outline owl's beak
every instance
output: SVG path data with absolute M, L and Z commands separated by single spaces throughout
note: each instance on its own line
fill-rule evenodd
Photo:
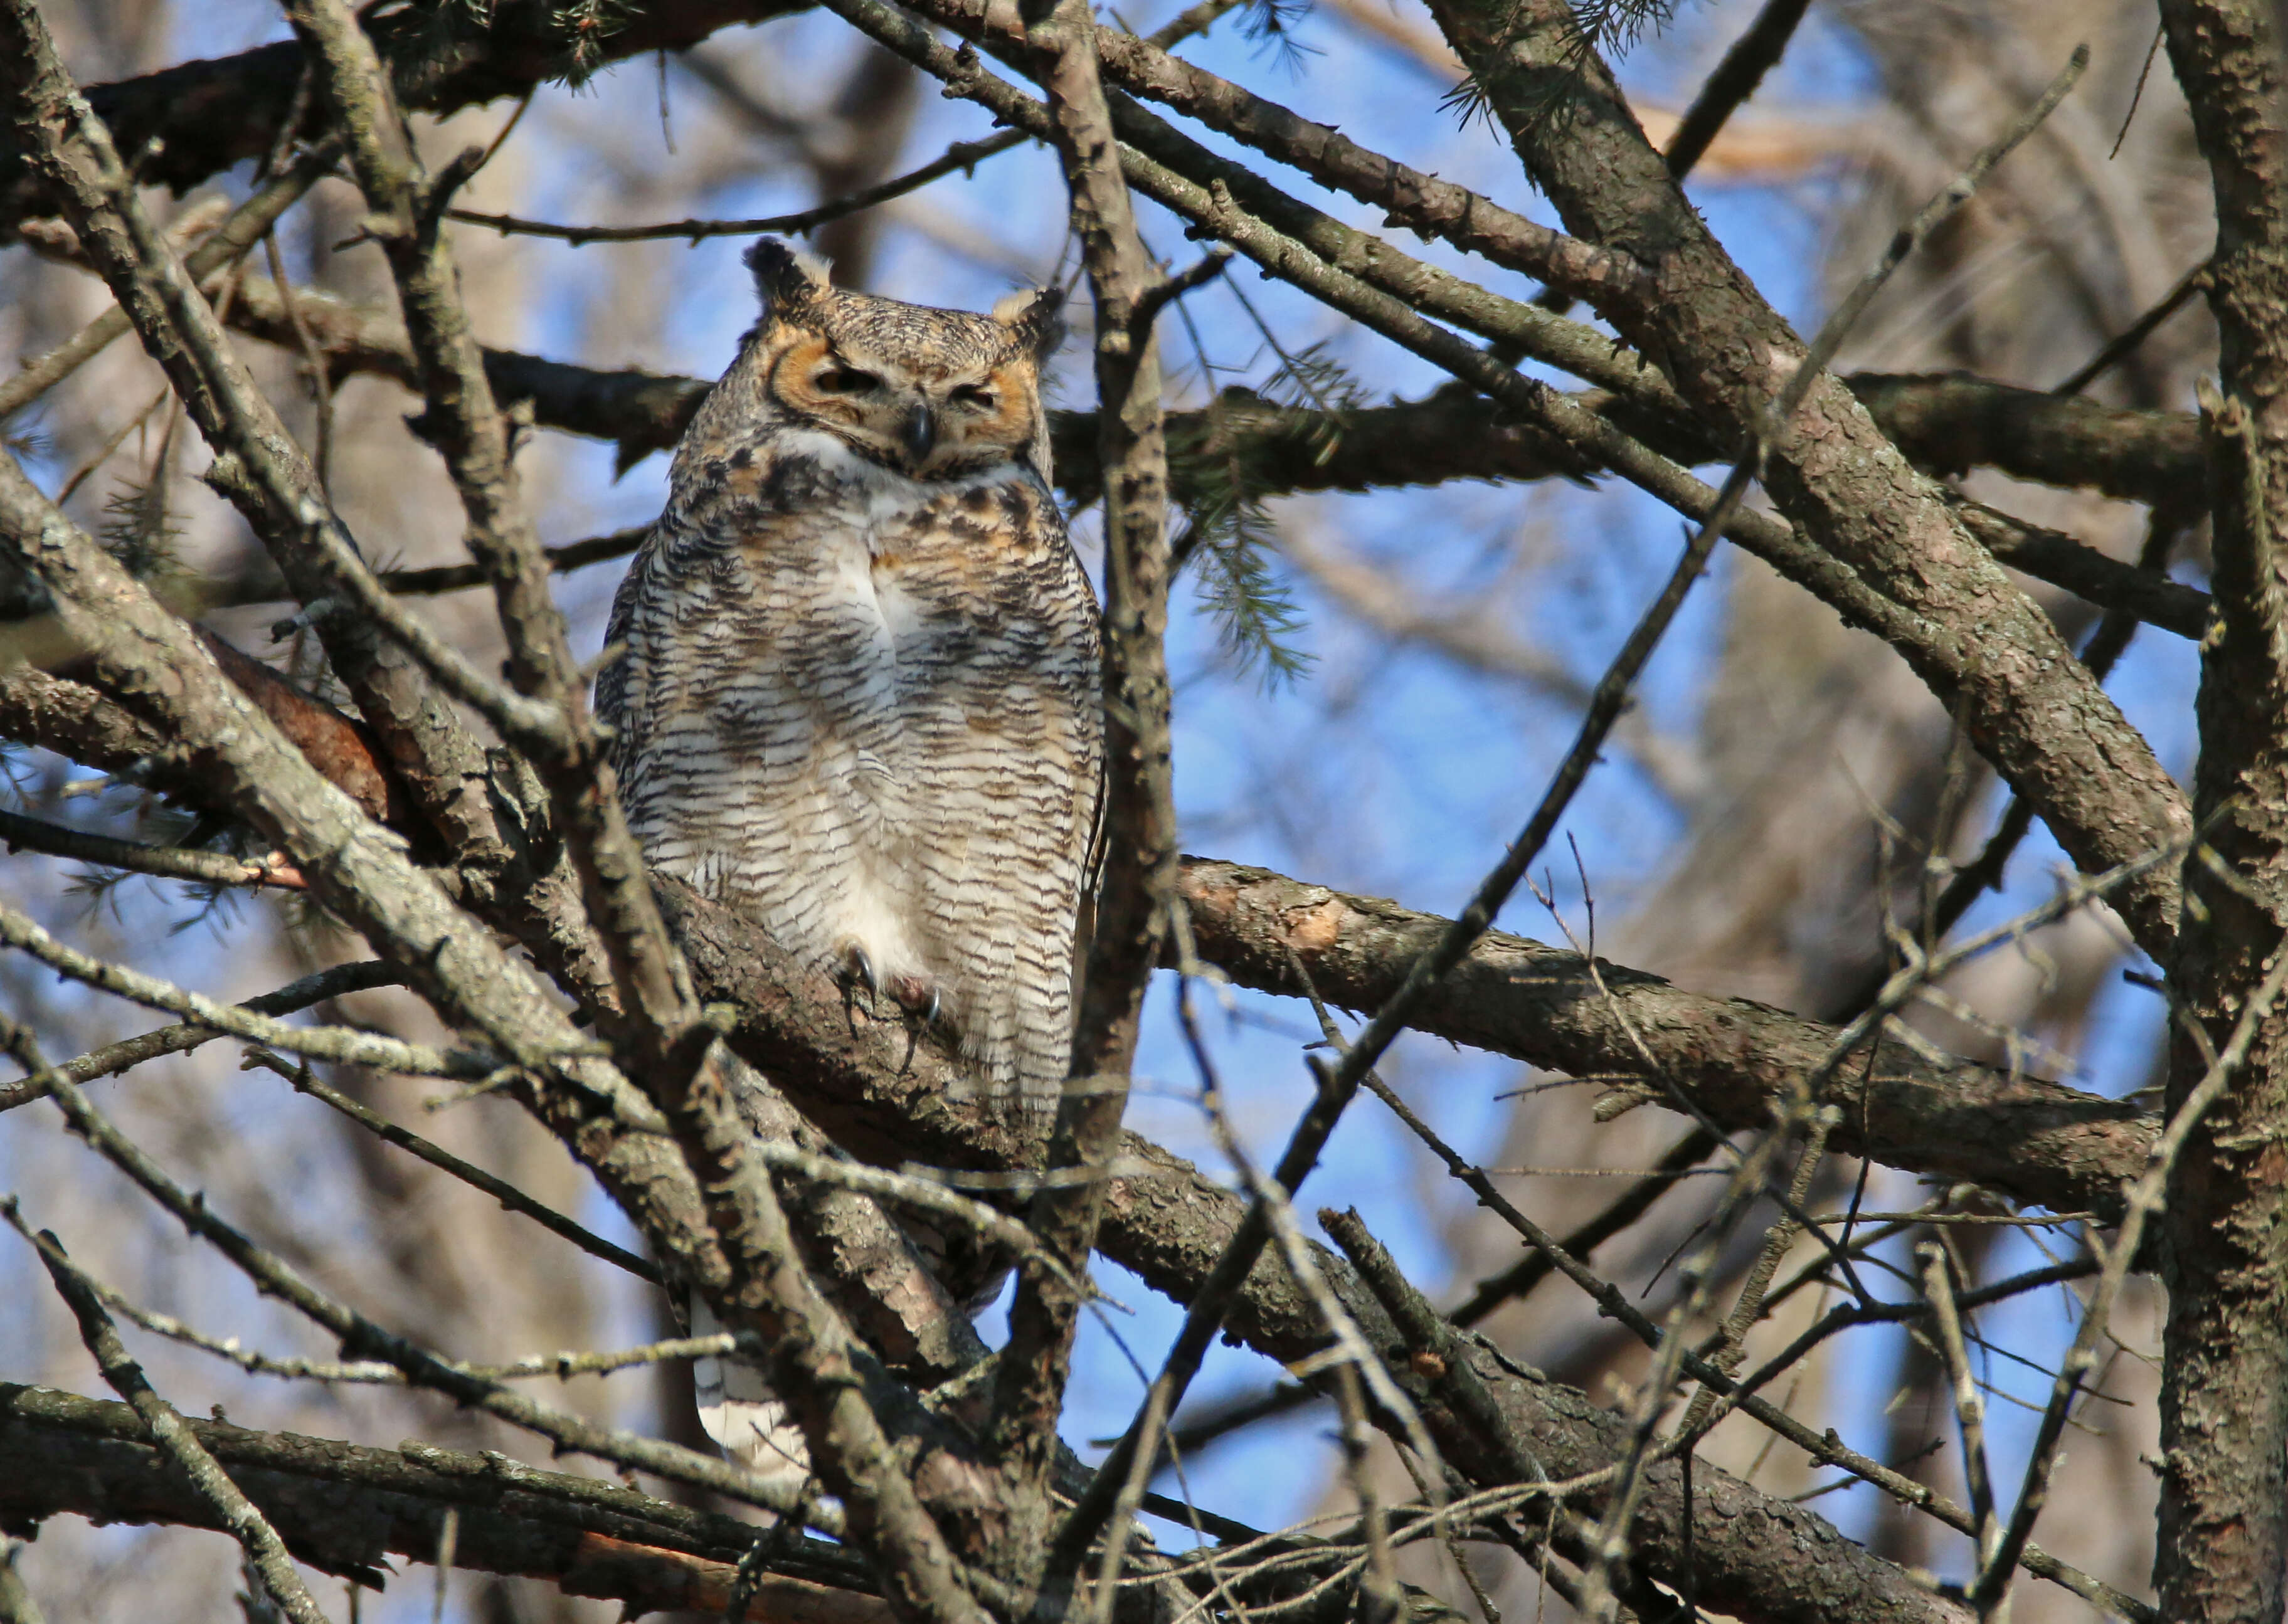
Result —
M 933 414 L 926 404 L 912 408 L 906 418 L 901 436 L 901 442 L 914 467 L 918 468 L 927 462 L 937 439 L 937 424 Z

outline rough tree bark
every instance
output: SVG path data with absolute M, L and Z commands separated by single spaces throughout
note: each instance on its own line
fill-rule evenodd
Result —
M 2288 925 L 2288 578 L 2281 539 L 2288 534 L 2288 147 L 2279 12 L 2260 0 L 2166 0 L 2162 8 L 2170 52 L 2211 174 L 2219 229 L 2209 299 L 2220 329 L 2221 391 L 2205 400 L 2218 620 L 2204 647 L 2195 805 L 2216 858 L 2186 865 L 2186 929 L 2170 979 L 2200 1032 L 2184 1031 L 2175 1044 L 2169 1097 L 2173 1108 L 2205 1074 L 2209 1042 L 2220 1042 L 2282 946 Z M 2226 1097 L 2196 1132 L 2169 1180 L 2165 1227 L 2169 1303 L 2162 1404 L 2164 1466 L 2157 1576 L 2165 1617 L 2187 1624 L 2278 1620 L 2288 1560 L 2288 1018 L 2273 1014 Z

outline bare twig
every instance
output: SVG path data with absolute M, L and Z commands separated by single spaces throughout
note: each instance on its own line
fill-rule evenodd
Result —
M 1736 1374 L 1744 1361 L 1745 1336 L 1766 1311 L 1766 1295 L 1782 1261 L 1804 1228 L 1791 1214 L 1785 1214 L 1772 1226 L 1708 1355 L 1712 1364 L 1729 1374 Z M 1810 1197 L 1812 1182 L 1823 1158 L 1829 1134 L 1842 1113 L 1831 1105 L 1814 1113 L 1790 1193 L 1789 1207 L 1799 1212 Z M 1688 1435 L 1698 1428 L 1717 1399 L 1715 1394 L 1704 1387 L 1696 1396 L 1677 1431 Z
M 297 870 L 277 860 L 249 860 L 195 848 L 160 846 L 95 835 L 0 810 L 0 840 L 10 851 L 28 850 L 114 868 L 205 883 L 302 890 L 306 886 Z
M 1368 1547 L 1358 1603 L 1362 1612 L 1388 1624 L 1402 1604 L 1389 1555 L 1387 1518 L 1363 1470 L 1363 1385 L 1428 1470 L 1434 1515 L 1443 1524 L 1442 1465 L 1413 1405 L 1392 1378 L 1342 1303 L 1331 1290 L 1304 1237 L 1284 1189 L 1264 1175 L 1243 1149 L 1224 1113 L 1221 1087 L 1192 1008 L 1192 976 L 1185 974 L 1179 991 L 1179 1013 L 1185 1038 L 1203 1081 L 1203 1100 L 1219 1145 L 1264 1213 L 1290 1273 L 1322 1319 L 1331 1345 L 1314 1362 L 1315 1367 L 1337 1366 L 1331 1379 L 1344 1413 L 1346 1447 Z M 1139 1450 L 1114 1514 L 1114 1526 L 1122 1526 L 1139 1503 L 1153 1451 Z M 1169 1406 L 1162 1404 L 1157 1418 L 1147 1421 L 1148 1434 L 1158 1445 Z M 1108 1588 L 1113 1565 L 1109 1549 L 1099 1593 Z M 1321 1005 L 1322 1026 L 1332 1036 L 1333 1024 Z
M 154 226 L 108 131 L 66 74 L 43 19 L 28 0 L 11 0 L 0 9 L 0 93 L 23 150 L 73 224 L 81 242 L 216 456 L 207 478 L 245 514 L 298 598 L 306 605 L 355 601 L 339 570 L 358 551 L 328 502 L 322 484 L 230 342 L 191 273 Z M 479 867 L 499 862 L 504 844 L 488 797 L 465 791 L 486 771 L 482 749 L 432 687 L 412 659 L 386 641 L 373 621 L 354 614 L 327 616 L 318 626 L 331 663 L 366 719 L 382 736 L 425 817 Z
M 107 1045 L 58 1066 L 0 1086 L 0 1113 L 44 1097 L 56 1077 L 77 1085 L 123 1072 L 155 1058 L 187 1051 L 226 1034 L 216 1027 L 188 1021 Z M 280 1017 L 353 993 L 402 984 L 406 972 L 382 961 L 368 961 L 322 970 L 277 990 L 247 1001 L 241 1008 L 259 1016 Z
M 1934 1490 L 1843 1445 L 1831 1432 L 1823 1435 L 1755 1395 L 1758 1390 L 1800 1358 L 1807 1342 L 1788 1350 L 1747 1380 L 1736 1380 L 1696 1353 L 1679 1347 L 1678 1368 L 1715 1390 L 1721 1399 L 1703 1423 L 1703 1433 L 1736 1407 L 1817 1461 L 1831 1463 L 1966 1533 L 1976 1527 L 1972 1514 Z M 1501 1193 L 1490 1180 L 1451 1148 L 1394 1094 L 1384 1100 L 1414 1134 L 1482 1203 L 1551 1260 L 1555 1268 L 1593 1298 L 1601 1312 L 1627 1328 L 1649 1348 L 1662 1349 L 1664 1332 L 1617 1287 L 1600 1278 Z M 2157 1624 L 2157 1617 L 2147 1604 L 2028 1544 L 2018 1559 L 2029 1570 L 2137 1624 Z M 1922 1311 L 1911 1304 L 1895 1316 L 1904 1319 Z M 1852 1322 L 1840 1311 L 1827 1317 L 1840 1325 Z M 1666 1446 L 1672 1451 L 1694 1436 L 1687 1435 Z M 1877 1318 L 1892 1318 L 1879 1309 L 1863 1311 Z M 1961 1302 L 1970 1303 L 1976 1294 L 1965 1294 Z
M 2227 1041 L 2151 1145 L 2145 1171 L 2125 1193 L 2124 1216 L 2110 1248 L 2100 1248 L 2105 1264 L 2072 1343 L 2054 1382 L 2012 1515 L 1991 1556 L 1982 1561 L 1969 1596 L 1985 1619 L 1999 1606 L 2047 1496 L 2050 1475 L 2073 1401 L 2098 1362 L 2097 1351 L 2117 1294 L 2142 1240 L 2144 1226 L 2162 1204 L 2170 1170 L 2194 1131 L 2228 1088 L 2288 982 L 2288 947 L 2276 947 L 2261 981 L 2247 998 Z
M 86 1281 L 108 1309 L 155 1335 L 229 1361 L 249 1374 L 290 1380 L 395 1386 L 409 1385 L 408 1375 L 397 1367 L 381 1360 L 341 1361 L 274 1356 L 246 1347 L 237 1337 L 215 1338 L 176 1318 L 136 1304 L 123 1294 L 89 1275 Z M 672 1338 L 630 1349 L 581 1353 L 568 1350 L 501 1365 L 469 1365 L 470 1374 L 488 1381 L 540 1379 L 568 1380 L 581 1374 L 608 1374 L 668 1361 L 755 1351 L 751 1339 L 723 1332 L 713 1335 Z
M 1029 137 L 1023 131 L 1011 131 L 981 140 L 953 143 L 937 158 L 891 179 L 807 210 L 778 216 L 748 219 L 694 219 L 640 226 L 568 226 L 454 208 L 446 210 L 446 218 L 501 233 L 560 240 L 574 245 L 680 239 L 692 243 L 714 237 L 804 233 L 902 197 L 957 171 L 967 174 L 985 160 L 1023 143 Z
M 303 314 L 274 232 L 265 234 L 263 244 L 274 286 L 277 289 L 281 305 L 299 352 L 314 409 L 315 427 L 313 463 L 322 489 L 328 486 L 332 460 L 335 414 L 331 379 L 326 359 Z
M 1767 0 L 1753 23 L 1728 50 L 1672 131 L 1664 156 L 1671 174 L 1680 180 L 1689 174 L 1735 112 L 1752 96 L 1766 74 L 1779 62 L 1808 7 L 1808 0 Z
M 2188 272 L 2159 301 L 2116 337 L 2106 343 L 2090 360 L 2054 387 L 2052 393 L 2060 396 L 2076 396 L 2118 362 L 2135 352 L 2160 326 L 2207 287 L 2213 270 L 2212 261 L 2205 260 Z
M 1767 420 L 1775 426 L 1785 425 L 1871 301 L 1905 259 L 1971 196 L 1991 170 L 2047 119 L 2087 69 L 2090 51 L 2085 44 L 2076 47 L 2067 65 L 2034 103 L 1998 138 L 1979 151 L 1969 164 L 1895 234 L 1886 250 L 1823 322 L 1819 335 L 1769 410 Z
M 258 1049 L 249 1051 L 242 1066 L 269 1070 L 387 1143 L 493 1198 L 504 1209 L 524 1216 L 584 1252 L 653 1284 L 663 1283 L 663 1276 L 654 1264 L 599 1236 L 507 1183 L 384 1117 L 318 1079 L 306 1062 L 290 1066 L 275 1056 Z
M 59 941 L 28 917 L 0 902 L 0 941 L 26 952 L 65 976 L 149 1007 L 182 1016 L 216 1033 L 242 1038 L 289 1052 L 415 1075 L 482 1078 L 497 1070 L 497 1061 L 465 1050 L 447 1051 L 382 1035 L 335 1027 L 295 1027 L 245 1006 L 226 1005 L 133 970 L 80 952 Z
M 1931 1306 L 1931 1322 L 1953 1392 L 1954 1407 L 1960 1436 L 1964 1473 L 1976 1524 L 1974 1542 L 1980 1570 L 1995 1557 L 2000 1536 L 1985 1440 L 1982 1400 L 1969 1365 L 1946 1248 L 1933 1241 L 1917 1247 L 1925 1295 Z
M 1561 1244 L 1574 1256 L 1586 1257 L 1598 1247 L 1631 1226 L 1666 1193 L 1670 1184 L 1659 1175 L 1681 1173 L 1704 1161 L 1720 1141 L 1704 1129 L 1696 1126 L 1646 1171 L 1652 1175 L 1565 1237 Z M 1449 1317 L 1458 1325 L 1468 1327 L 1480 1324 L 1506 1303 L 1524 1297 L 1553 1271 L 1553 1265 L 1545 1255 L 1529 1249 L 1527 1255 L 1507 1271 L 1480 1282 L 1469 1298 L 1451 1311 Z
M 0 1203 L 0 1212 L 33 1244 L 55 1286 L 78 1321 L 82 1337 L 107 1383 L 138 1412 L 155 1443 L 166 1452 L 214 1507 L 225 1525 L 239 1541 L 270 1599 L 296 1624 L 330 1624 L 300 1580 L 290 1557 L 274 1528 L 186 1427 L 182 1417 L 151 1387 L 139 1366 L 127 1355 L 115 1326 L 52 1232 L 33 1232 L 19 1215 L 12 1197 Z M 27 1050 L 19 1055 L 29 1067 L 38 1067 L 37 1055 Z

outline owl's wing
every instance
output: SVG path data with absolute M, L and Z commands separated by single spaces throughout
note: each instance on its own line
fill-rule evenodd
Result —
M 1090 830 L 1078 886 L 1075 920 L 1072 966 L 1072 1005 L 1076 1019 L 1084 991 L 1085 971 L 1095 932 L 1099 891 L 1108 850 L 1108 759 L 1100 731 L 1092 773 L 1086 777 L 1091 800 L 1079 810 Z
M 593 707 L 598 721 L 613 727 L 624 711 L 630 659 L 625 645 L 641 592 L 646 566 L 658 532 L 647 533 L 616 590 L 605 636 L 605 650 L 619 647 L 619 654 L 602 664 L 596 677 Z

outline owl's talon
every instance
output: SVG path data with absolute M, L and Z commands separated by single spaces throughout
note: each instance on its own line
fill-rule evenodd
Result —
M 879 994 L 883 990 L 883 982 L 870 956 L 860 944 L 852 942 L 845 949 L 846 983 L 852 986 L 862 985 L 870 994 Z
M 907 1013 L 924 1026 L 936 1021 L 941 1005 L 941 991 L 934 978 L 918 975 L 910 975 L 895 978 L 887 988 L 891 995 Z
M 846 1020 L 855 1026 L 855 1012 L 862 1008 L 870 1021 L 880 1019 L 878 1005 L 883 991 L 881 978 L 872 960 L 862 946 L 853 940 L 841 950 L 842 968 L 838 978 L 841 986 Z

